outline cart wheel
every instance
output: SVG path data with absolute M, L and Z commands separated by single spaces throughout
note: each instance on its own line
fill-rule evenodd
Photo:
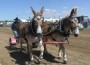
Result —
M 9 42 L 9 48 L 12 49 L 16 46 L 15 45 L 11 43 L 13 42 L 10 41 L 12 41 L 10 37 Z

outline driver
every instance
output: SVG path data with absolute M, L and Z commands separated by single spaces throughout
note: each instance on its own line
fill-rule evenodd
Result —
M 17 41 L 19 37 L 18 33 L 19 31 L 20 21 L 21 23 L 20 18 L 19 20 L 17 16 L 14 20 L 14 21 L 11 26 L 11 28 L 13 32 L 16 39 Z

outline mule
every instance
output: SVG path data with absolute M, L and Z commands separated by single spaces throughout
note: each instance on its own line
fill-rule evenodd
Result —
M 40 47 L 40 51 L 41 51 L 40 55 L 39 60 L 43 58 L 43 54 L 44 48 L 42 42 L 42 31 L 43 33 L 42 29 L 42 25 L 44 20 L 42 19 L 44 19 L 43 16 L 44 7 L 41 8 L 40 12 L 36 12 L 31 6 L 31 9 L 34 15 L 31 21 L 27 23 L 20 23 L 19 30 L 19 34 L 20 40 L 21 52 L 22 50 L 23 39 L 27 44 L 27 53 L 29 54 L 31 62 L 32 60 L 33 62 L 33 52 L 32 54 L 33 50 L 33 46 L 32 48 L 33 44 L 34 43 L 38 44 L 36 45 Z
M 69 16 L 68 16 L 64 18 L 60 21 L 54 24 L 52 24 L 49 22 L 44 22 L 43 26 L 44 30 L 43 29 L 44 33 L 43 41 L 48 41 L 48 40 L 60 42 L 63 42 L 67 40 L 68 43 L 68 39 L 71 33 L 76 37 L 79 35 L 78 22 L 77 18 L 76 17 L 77 13 L 77 9 L 75 8 L 76 9 L 72 9 L 72 10 Z M 62 52 L 63 54 L 63 63 L 67 63 L 67 56 L 65 50 L 64 44 L 58 44 L 59 48 L 58 57 L 61 58 L 62 56 Z M 44 49 L 46 49 L 43 51 L 47 52 L 47 48 L 45 43 L 44 45 Z

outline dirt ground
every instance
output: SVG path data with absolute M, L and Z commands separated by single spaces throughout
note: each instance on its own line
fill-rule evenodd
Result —
M 90 65 L 90 29 L 85 29 L 81 31 L 80 30 L 80 35 L 78 37 L 70 36 L 69 40 L 70 42 L 70 44 L 65 44 L 67 56 L 68 57 L 68 61 L 66 65 Z M 19 49 L 10 50 L 9 47 L 9 38 L 13 36 L 11 29 L 9 27 L 5 28 L 7 27 L 0 27 L 0 65 L 28 65 L 28 56 L 25 52 L 21 53 L 20 53 Z M 44 56 L 44 62 L 43 62 L 39 65 L 65 65 L 61 63 L 61 61 L 60 63 L 58 59 L 55 58 L 58 57 L 58 48 L 54 45 L 48 45 L 48 50 L 49 52 L 47 56 Z M 34 55 L 38 56 L 39 50 L 34 49 Z

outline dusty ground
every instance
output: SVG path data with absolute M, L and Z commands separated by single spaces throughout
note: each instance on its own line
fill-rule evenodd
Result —
M 90 65 L 90 31 L 89 29 L 85 29 L 82 31 L 80 31 L 80 33 L 79 37 L 76 38 L 72 36 L 69 38 L 70 42 L 69 46 L 68 44 L 65 44 L 67 56 L 68 58 L 68 63 L 66 65 Z M 14 50 L 10 50 L 9 47 L 9 39 L 12 35 L 13 37 L 11 29 L 7 27 L 8 28 L 4 27 L 0 27 L 0 65 L 28 65 L 28 56 L 25 52 L 21 53 L 20 53 L 18 49 Z M 58 48 L 53 45 L 48 45 L 48 47 L 49 55 L 45 57 L 44 58 L 44 62 L 40 64 L 43 65 L 63 65 L 65 64 L 60 63 L 57 59 L 54 58 L 58 56 Z M 38 57 L 38 50 L 34 51 L 34 55 L 35 53 Z

